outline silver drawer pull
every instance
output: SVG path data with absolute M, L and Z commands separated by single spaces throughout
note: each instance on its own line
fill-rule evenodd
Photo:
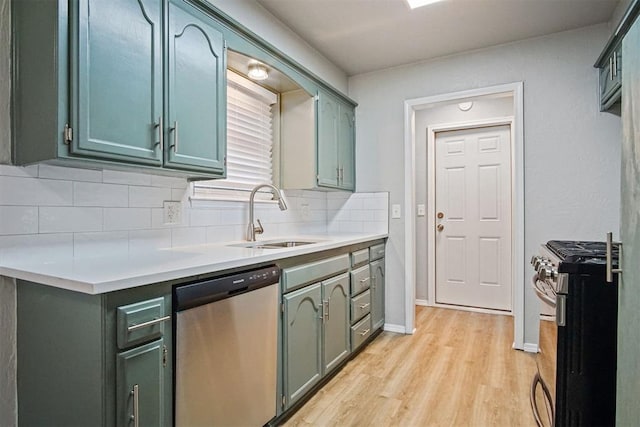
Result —
M 368 281 L 369 279 L 369 277 L 364 278 L 359 280 L 360 283 L 364 283 Z
M 369 308 L 370 303 L 366 303 L 359 306 L 359 308 L 363 310 L 367 308 L 368 306 Z
M 133 413 L 130 417 L 130 420 L 134 422 L 134 427 L 139 427 L 139 385 L 137 384 L 136 383 L 130 393 L 133 397 Z
M 371 329 L 367 329 L 360 333 L 361 336 L 364 336 L 368 334 L 370 330 Z
M 167 321 L 171 319 L 170 315 L 159 318 L 153 319 L 149 321 L 138 324 L 133 324 L 127 328 L 127 332 L 132 332 L 136 330 L 150 326 Z

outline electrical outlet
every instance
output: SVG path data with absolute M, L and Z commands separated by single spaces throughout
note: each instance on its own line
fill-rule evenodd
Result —
M 164 201 L 163 206 L 163 221 L 165 225 L 177 224 L 181 224 L 181 219 L 182 207 L 180 201 Z
M 303 204 L 299 207 L 301 207 L 300 212 L 301 210 L 301 215 L 303 220 L 309 220 L 311 219 L 311 215 L 310 208 L 308 204 Z

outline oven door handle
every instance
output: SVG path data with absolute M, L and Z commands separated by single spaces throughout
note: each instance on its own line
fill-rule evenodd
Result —
M 552 307 L 556 307 L 556 300 L 551 297 L 545 293 L 540 284 L 541 282 L 537 274 L 532 277 L 532 286 L 538 297 L 544 302 Z

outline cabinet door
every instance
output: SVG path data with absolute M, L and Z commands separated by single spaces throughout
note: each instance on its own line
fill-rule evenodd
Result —
M 224 160 L 226 149 L 226 54 L 222 33 L 212 26 L 209 18 L 181 0 L 171 0 L 169 4 L 168 63 L 168 94 L 167 99 L 168 115 L 165 164 L 170 167 L 179 169 L 208 172 L 220 176 L 224 176 Z
M 284 389 L 287 407 L 297 400 L 313 387 L 320 379 L 322 375 L 322 357 L 321 342 L 322 338 L 321 297 L 321 285 L 318 283 L 288 294 L 284 296 L 284 327 L 283 331 L 284 347 L 283 361 L 284 365 Z
M 72 58 L 71 77 L 72 119 L 70 124 L 75 130 L 69 150 L 76 155 L 154 165 L 161 165 L 161 152 L 159 144 L 159 130 L 155 127 L 162 113 L 162 0 L 79 0 L 70 4 L 77 7 L 78 20 L 72 20 L 71 30 Z
M 317 121 L 317 157 L 318 185 L 335 188 L 338 188 L 338 139 L 339 103 L 334 97 L 319 91 L 318 96 Z
M 384 305 L 385 289 L 385 269 L 384 258 L 371 262 L 370 267 L 372 283 L 371 284 L 371 300 L 372 308 L 371 306 L 372 329 L 376 330 L 384 326 L 384 311 L 385 303 Z
M 172 420 L 166 420 L 164 416 L 165 412 L 165 406 L 171 405 L 171 401 L 165 401 L 165 388 L 172 386 L 164 381 L 165 369 L 163 361 L 166 357 L 164 339 L 153 342 L 119 354 L 117 358 L 117 426 L 124 426 L 138 425 L 143 426 L 164 426 L 170 424 Z M 134 419 L 137 415 L 138 423 L 134 424 Z
M 340 109 L 338 125 L 338 159 L 340 172 L 339 181 L 340 188 L 351 191 L 355 191 L 355 121 L 354 108 L 346 104 L 341 104 Z
M 350 351 L 350 319 L 349 274 L 343 274 L 322 282 L 322 292 L 324 308 L 324 340 L 323 363 L 324 373 L 329 372 L 348 356 Z

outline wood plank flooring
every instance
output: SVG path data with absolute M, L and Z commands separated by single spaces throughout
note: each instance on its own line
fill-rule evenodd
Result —
M 416 332 L 413 336 L 384 332 L 340 372 L 283 425 L 293 426 L 535 426 L 529 403 L 529 386 L 536 369 L 534 355 L 512 349 L 513 335 L 513 317 L 425 307 L 416 307 Z

